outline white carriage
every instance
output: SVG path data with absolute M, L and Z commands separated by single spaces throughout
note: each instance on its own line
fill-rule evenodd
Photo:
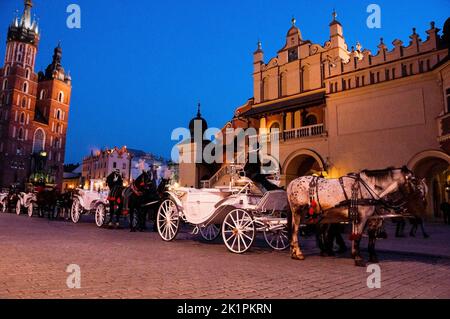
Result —
M 87 190 L 78 189 L 73 196 L 73 201 L 70 214 L 73 223 L 78 223 L 80 219 L 83 214 L 95 214 L 95 221 L 97 226 L 100 227 L 104 225 L 107 214 L 109 205 L 106 192 L 99 192 Z
M 37 197 L 35 193 L 26 193 L 23 192 L 19 193 L 18 198 L 16 205 L 16 214 L 19 215 L 21 214 L 22 210 L 26 210 L 28 216 L 31 217 L 33 216 L 34 206 L 35 205 L 37 201 Z
M 244 178 L 244 185 L 240 179 L 242 187 L 238 187 L 236 183 L 229 187 L 212 188 L 208 189 L 178 188 L 167 192 L 167 197 L 162 202 L 158 211 L 156 220 L 158 232 L 163 240 L 168 241 L 175 239 L 180 228 L 181 221 L 194 225 L 194 234 L 199 232 L 204 239 L 210 241 L 214 240 L 221 234 L 226 247 L 233 253 L 244 253 L 251 247 L 255 239 L 256 233 L 263 232 L 265 240 L 269 246 L 276 250 L 285 250 L 289 245 L 287 221 L 288 202 L 286 192 L 282 190 L 267 191 L 264 195 L 259 191 L 255 191 L 255 185 L 248 179 Z

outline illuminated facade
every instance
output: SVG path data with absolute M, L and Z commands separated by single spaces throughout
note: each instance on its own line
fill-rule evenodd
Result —
M 382 38 L 375 55 L 358 44 L 349 48 L 344 38 L 343 27 L 334 14 L 329 26 L 330 38 L 323 46 L 304 39 L 294 20 L 286 36 L 285 45 L 278 51 L 278 55 L 265 63 L 261 41 L 254 53 L 253 97 L 235 110 L 235 116 L 225 127 L 256 128 L 262 135 L 275 130 L 280 142 L 280 162 L 281 184 L 285 186 L 296 177 L 309 174 L 322 174 L 329 177 L 336 177 L 364 169 L 375 169 L 407 164 L 418 176 L 426 178 L 430 190 L 429 199 L 429 215 L 439 216 L 439 204 L 449 197 L 445 190 L 449 176 L 450 116 L 450 64 L 449 60 L 450 18 L 445 24 L 442 34 L 432 21 L 427 32 L 427 39 L 423 42 L 414 28 L 408 45 L 397 39 L 392 42 L 393 46 L 390 50 Z M 228 183 L 225 164 L 206 184 L 212 186 Z

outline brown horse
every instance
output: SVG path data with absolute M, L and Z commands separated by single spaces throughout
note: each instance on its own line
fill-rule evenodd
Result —
M 357 266 L 365 266 L 364 261 L 360 253 L 360 243 L 363 232 L 369 220 L 374 214 L 377 205 L 382 202 L 382 198 L 404 186 L 410 181 L 414 174 L 404 166 L 403 168 L 390 168 L 372 171 L 365 170 L 358 174 L 345 176 L 339 179 L 326 179 L 309 176 L 301 177 L 288 184 L 287 193 L 292 215 L 291 222 L 292 231 L 291 248 L 291 255 L 293 259 L 303 260 L 304 258 L 298 242 L 298 232 L 302 221 L 311 209 L 316 208 L 319 212 L 320 223 L 331 224 L 345 221 L 349 221 L 351 203 L 355 211 L 352 234 L 352 255 Z M 369 249 L 370 261 L 377 262 L 376 256 L 373 249 Z

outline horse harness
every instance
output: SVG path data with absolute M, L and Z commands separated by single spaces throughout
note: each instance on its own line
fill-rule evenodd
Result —
M 353 173 L 346 176 L 341 177 L 338 179 L 345 199 L 333 207 L 327 210 L 339 208 L 347 207 L 349 214 L 349 221 L 355 224 L 359 223 L 359 207 L 364 206 L 381 206 L 385 208 L 398 210 L 398 209 L 405 204 L 395 205 L 390 204 L 375 193 L 371 188 L 361 177 L 359 173 L 357 174 Z M 314 176 L 309 185 L 310 217 L 321 219 L 324 212 L 320 203 L 319 196 L 318 185 L 321 177 Z M 350 178 L 354 180 L 351 189 L 351 195 L 347 194 L 344 183 L 344 178 Z M 370 196 L 370 198 L 363 198 L 362 188 L 366 190 Z M 319 209 L 317 214 L 316 212 L 317 208 Z

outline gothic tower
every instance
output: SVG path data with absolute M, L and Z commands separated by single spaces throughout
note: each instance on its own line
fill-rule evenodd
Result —
M 62 50 L 59 44 L 55 51 L 52 62 L 44 72 L 35 73 L 35 62 L 40 36 L 37 22 L 31 19 L 32 0 L 25 0 L 23 14 L 19 17 L 15 17 L 8 29 L 4 64 L 0 71 L 0 187 L 5 187 L 15 183 L 24 186 L 34 178 L 42 178 L 48 183 L 61 187 L 63 170 L 65 140 L 71 91 L 71 81 L 70 76 L 66 75 L 61 64 Z

